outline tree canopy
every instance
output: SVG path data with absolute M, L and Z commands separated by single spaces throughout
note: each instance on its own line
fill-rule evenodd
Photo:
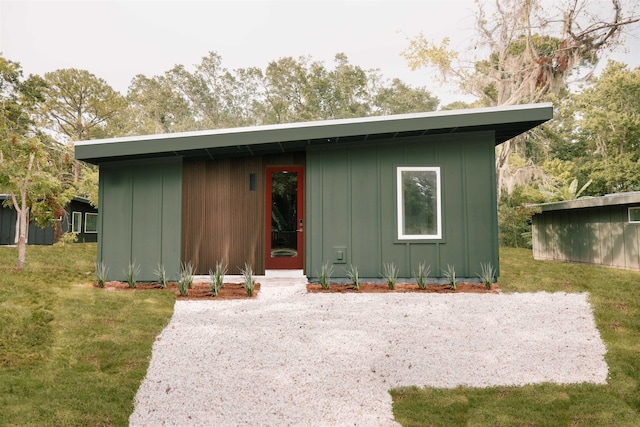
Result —
M 434 67 L 440 71 L 443 79 L 451 80 L 464 92 L 475 96 L 478 100 L 475 105 L 483 106 L 506 105 L 557 100 L 567 95 L 569 81 L 578 76 L 590 76 L 603 53 L 620 43 L 623 29 L 640 21 L 631 5 L 625 6 L 622 0 L 610 0 L 606 2 L 591 2 L 587 0 L 567 0 L 563 2 L 551 3 L 540 0 L 496 0 L 491 3 L 477 2 L 476 23 L 476 36 L 466 52 L 457 52 L 449 48 L 449 39 L 445 38 L 438 44 L 427 39 L 423 33 L 408 41 L 410 46 L 403 52 L 410 68 Z M 515 144 L 526 144 L 526 138 L 536 137 L 534 132 L 525 137 L 503 143 L 498 150 L 496 161 L 499 194 L 503 188 L 512 188 L 515 177 L 509 170 L 509 158 Z

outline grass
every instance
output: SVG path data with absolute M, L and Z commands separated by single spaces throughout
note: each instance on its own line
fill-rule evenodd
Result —
M 96 244 L 70 244 L 63 247 L 29 246 L 27 250 L 27 266 L 21 271 L 15 271 L 17 255 L 16 248 L 0 247 L 0 409 L 0 425 L 36 425 L 59 426 L 92 425 L 97 426 L 126 425 L 133 408 L 133 399 L 148 366 L 155 337 L 168 322 L 172 313 L 175 296 L 167 291 L 108 292 L 94 287 Z
M 395 420 L 406 426 L 640 426 L 640 273 L 593 266 L 550 262 L 534 261 L 530 250 L 502 248 L 500 286 L 503 292 L 533 292 L 542 291 L 589 292 L 598 329 L 607 347 L 606 360 L 609 366 L 608 384 L 599 386 L 590 384 L 562 385 L 546 384 L 511 387 L 475 388 L 463 387 L 452 389 L 421 388 L 411 387 L 391 390 Z

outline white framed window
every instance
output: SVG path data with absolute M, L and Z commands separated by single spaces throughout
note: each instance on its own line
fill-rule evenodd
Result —
M 640 223 L 640 207 L 629 207 L 628 210 L 628 217 L 629 223 Z
M 76 233 L 81 233 L 82 231 L 82 214 L 83 213 L 74 211 L 73 213 L 72 211 L 72 217 L 71 232 Z
M 441 188 L 440 167 L 412 166 L 398 166 L 397 171 L 397 206 L 398 240 L 442 239 Z
M 85 212 L 85 233 L 97 233 L 97 220 L 98 214 L 96 213 L 91 213 L 87 212 L 86 214 Z

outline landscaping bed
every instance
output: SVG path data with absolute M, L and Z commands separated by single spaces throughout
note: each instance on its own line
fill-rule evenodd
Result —
M 360 289 L 356 290 L 353 284 L 330 284 L 328 289 L 323 289 L 320 284 L 315 283 L 307 284 L 307 292 L 312 293 L 407 293 L 411 292 L 426 293 L 501 293 L 498 284 L 493 284 L 491 289 L 487 290 L 484 284 L 480 283 L 458 283 L 455 291 L 447 284 L 426 284 L 424 289 L 420 289 L 417 284 L 405 283 L 397 283 L 392 291 L 386 283 L 360 283 Z
M 222 300 L 245 299 L 255 298 L 259 292 L 260 288 L 260 284 L 256 283 L 252 296 L 248 296 L 243 284 L 239 283 L 226 283 L 219 291 L 218 295 L 214 297 L 212 295 L 209 283 L 203 282 L 197 282 L 193 283 L 186 296 L 180 295 L 177 282 L 168 282 L 165 290 L 174 292 L 178 300 Z M 131 288 L 126 282 L 113 281 L 104 283 L 104 289 L 108 291 L 125 291 L 148 290 L 163 290 L 158 282 L 144 283 L 138 282 L 135 288 Z M 99 287 L 97 281 L 93 286 Z

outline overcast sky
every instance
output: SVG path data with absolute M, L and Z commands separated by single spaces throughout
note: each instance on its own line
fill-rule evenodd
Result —
M 210 1 L 18 1 L 0 0 L 0 50 L 5 58 L 21 63 L 26 74 L 41 74 L 61 68 L 85 69 L 104 79 L 115 89 L 125 94 L 132 78 L 139 73 L 149 77 L 162 74 L 176 64 L 183 64 L 189 69 L 211 50 L 222 55 L 224 67 L 231 69 L 254 66 L 263 68 L 271 61 L 283 57 L 309 55 L 315 60 L 322 60 L 329 69 L 336 53 L 344 52 L 351 63 L 367 69 L 378 68 L 386 79 L 397 77 L 414 86 L 424 86 L 446 103 L 463 97 L 435 84 L 430 73 L 422 69 L 412 73 L 399 53 L 408 46 L 407 39 L 423 31 L 428 39 L 439 40 L 446 36 L 452 37 L 452 48 L 463 50 L 470 45 L 474 24 L 474 0 L 383 0 L 316 1 L 312 0 L 282 1 L 256 0 Z M 627 51 L 618 53 L 614 57 L 633 66 L 640 65 L 640 29 L 636 28 L 627 38 Z

